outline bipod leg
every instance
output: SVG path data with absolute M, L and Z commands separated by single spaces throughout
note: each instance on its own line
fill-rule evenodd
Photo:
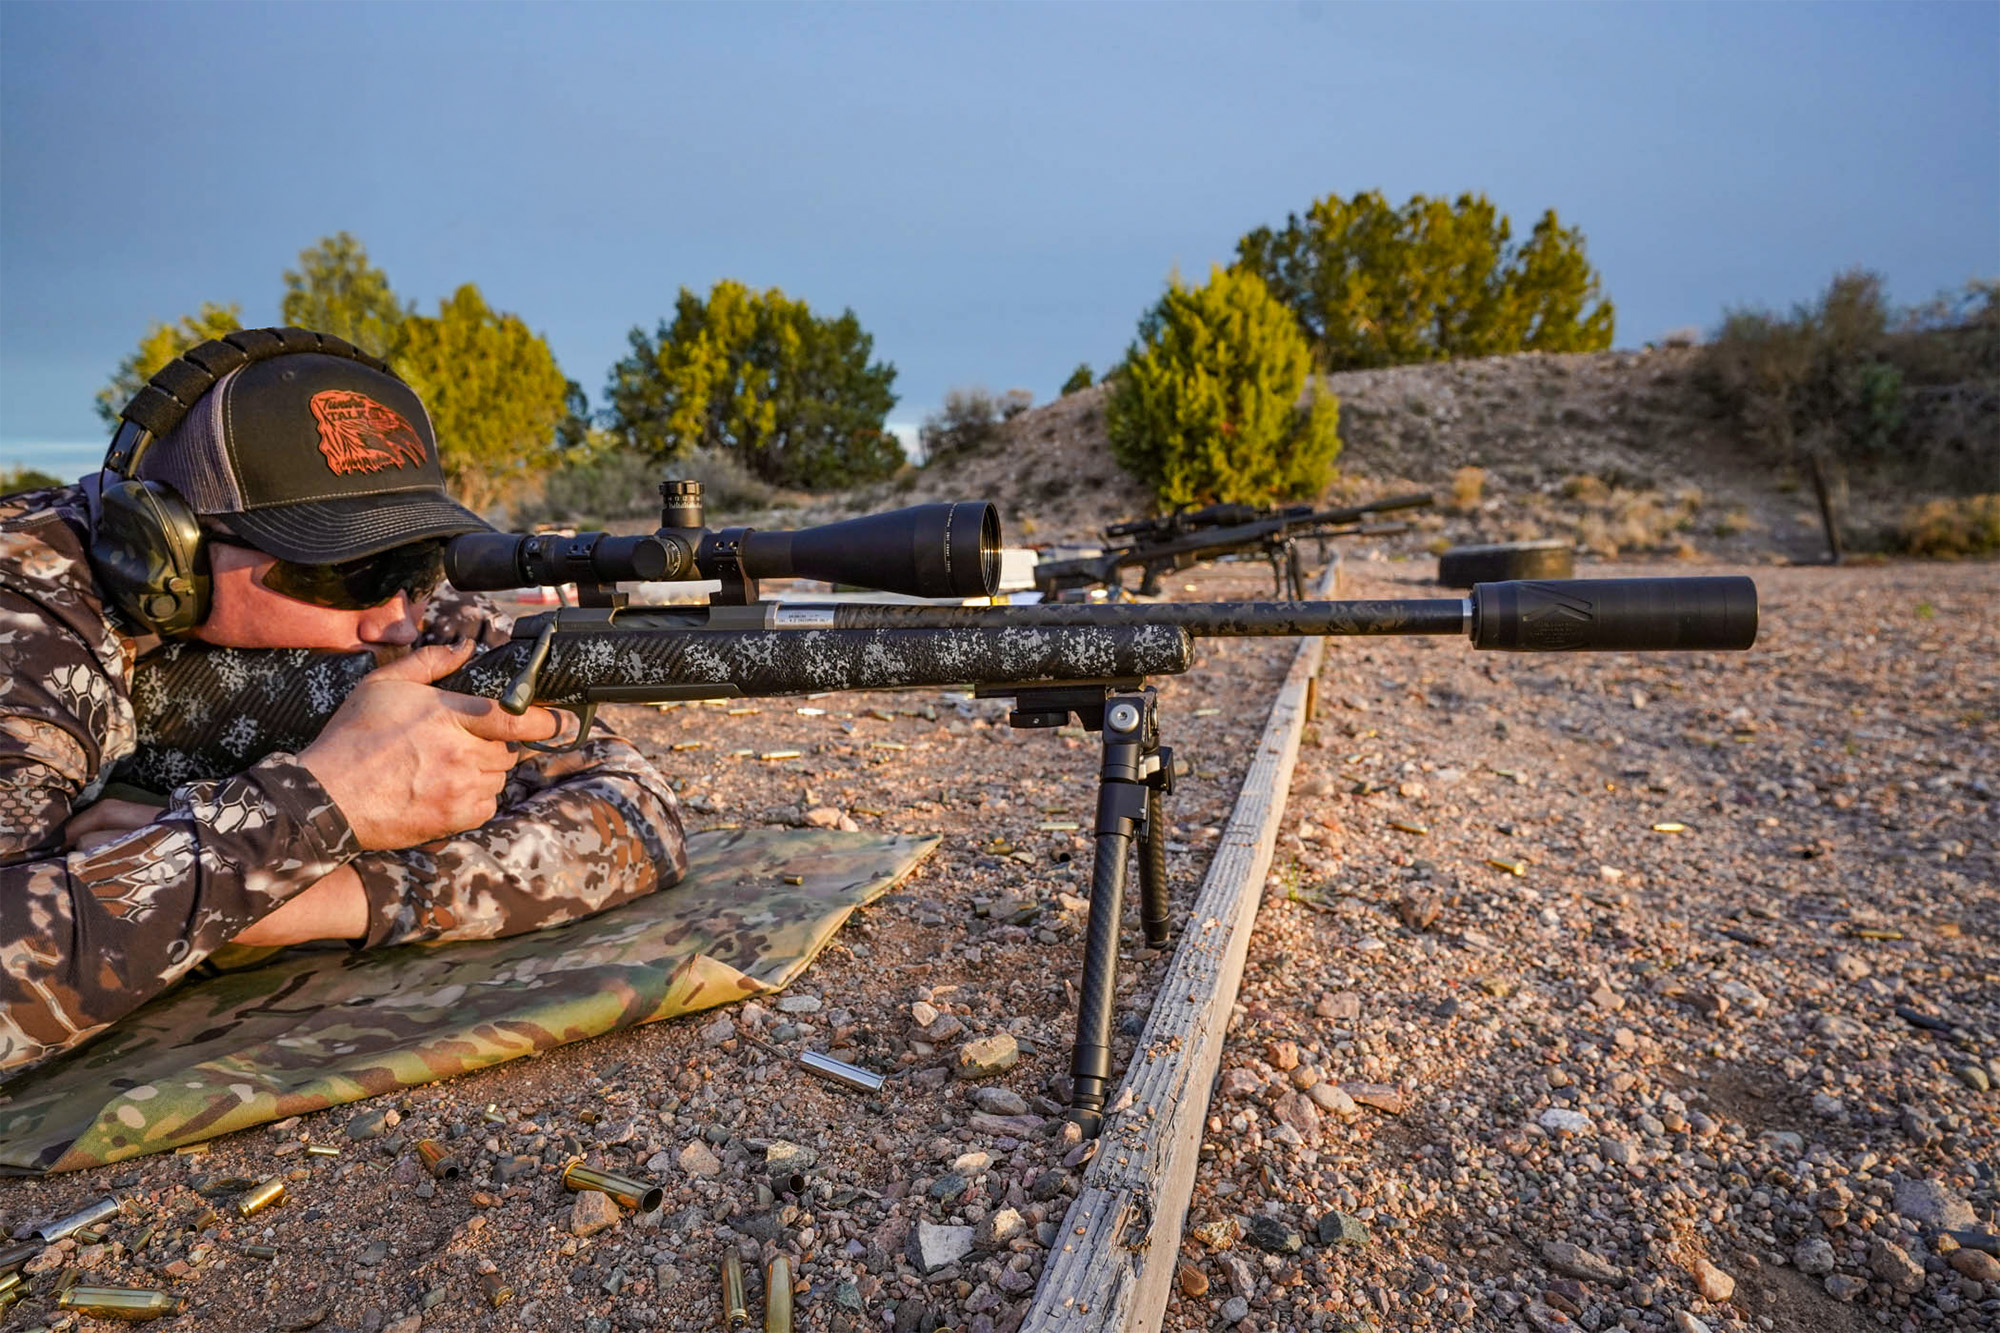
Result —
M 1142 838 L 1139 864 L 1142 895 L 1142 923 L 1147 946 L 1154 949 L 1163 948 L 1169 940 L 1170 910 L 1165 856 L 1166 823 L 1163 813 L 1163 793 L 1159 787 L 1150 787 L 1147 793 L 1145 830 Z
M 1069 1116 L 1089 1138 L 1100 1133 L 1111 1076 L 1111 1045 L 1120 923 L 1129 849 L 1134 836 L 1147 821 L 1149 798 L 1156 792 L 1148 780 L 1159 767 L 1154 693 L 1112 694 L 1106 701 L 1103 717 L 1100 786 L 1095 829 L 1093 874 L 1076 1037 L 1072 1058 L 1073 1089 Z
M 1302 601 L 1306 599 L 1305 588 L 1306 584 L 1302 555 L 1296 540 L 1287 540 L 1284 546 L 1287 578 L 1290 586 L 1290 595 L 1293 600 Z

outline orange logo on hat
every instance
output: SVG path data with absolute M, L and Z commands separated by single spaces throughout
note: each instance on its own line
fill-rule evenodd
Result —
M 377 471 L 409 465 L 422 466 L 428 457 L 422 439 L 401 414 L 358 392 L 347 390 L 325 390 L 315 394 L 309 404 L 318 424 L 320 449 L 331 470 L 337 474 Z

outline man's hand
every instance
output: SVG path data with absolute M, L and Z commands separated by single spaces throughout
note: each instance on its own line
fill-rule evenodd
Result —
M 127 834 L 152 822 L 164 812 L 160 806 L 118 799 L 103 799 L 73 817 L 64 825 L 63 840 L 66 850 L 88 852 L 121 838 Z
M 482 825 L 495 815 L 500 792 L 517 757 L 507 742 L 548 739 L 557 733 L 560 721 L 550 710 L 535 708 L 517 718 L 501 709 L 497 702 L 436 689 L 429 683 L 465 664 L 473 648 L 468 645 L 426 647 L 370 673 L 342 704 L 319 736 L 297 757 L 339 805 L 364 850 L 395 850 L 417 845 Z

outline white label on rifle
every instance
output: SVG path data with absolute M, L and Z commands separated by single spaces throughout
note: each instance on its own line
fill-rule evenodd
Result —
M 835 623 L 835 612 L 833 607 L 780 607 L 775 610 L 774 625 L 778 627 L 813 628 L 833 628 Z

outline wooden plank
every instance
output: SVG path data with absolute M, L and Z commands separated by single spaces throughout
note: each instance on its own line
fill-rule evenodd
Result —
M 1082 1330 L 1158 1330 L 1169 1299 L 1209 1100 L 1283 811 L 1307 710 L 1308 694 L 1323 656 L 1323 639 L 1303 643 L 1275 703 L 1228 825 L 1218 844 L 1120 1091 L 1109 1105 L 1126 1109 L 1110 1116 L 1046 1265 L 1022 1333 L 1078 1333 Z M 1316 595 L 1324 597 L 1339 577 L 1337 560 L 1323 572 Z

